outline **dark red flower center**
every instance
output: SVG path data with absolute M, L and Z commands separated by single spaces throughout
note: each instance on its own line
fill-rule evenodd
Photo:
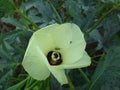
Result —
M 62 62 L 62 58 L 60 53 L 55 51 L 50 51 L 49 53 L 48 51 L 47 57 L 48 61 L 50 64 L 51 65 L 60 65 Z

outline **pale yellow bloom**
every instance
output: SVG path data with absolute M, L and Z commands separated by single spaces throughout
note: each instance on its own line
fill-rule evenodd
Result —
M 85 39 L 84 41 L 84 36 L 79 27 L 76 25 L 72 23 L 67 23 L 63 24 L 55 24 L 47 26 L 35 32 L 32 36 L 30 40 L 22 63 L 24 68 L 29 74 L 29 75 L 35 79 L 40 80 L 44 80 L 49 76 L 51 72 L 61 85 L 63 84 L 67 84 L 68 82 L 68 81 L 65 74 L 64 69 L 69 69 L 80 68 L 84 67 L 89 66 L 91 62 L 90 58 L 86 52 L 85 50 L 86 44 Z

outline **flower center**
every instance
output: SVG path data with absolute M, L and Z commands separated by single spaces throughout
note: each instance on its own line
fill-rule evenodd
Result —
M 55 51 L 50 51 L 47 55 L 48 63 L 49 61 L 50 65 L 60 65 L 62 62 L 62 58 L 60 53 Z

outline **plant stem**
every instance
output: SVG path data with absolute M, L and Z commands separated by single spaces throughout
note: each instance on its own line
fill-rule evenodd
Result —
M 26 90 L 31 90 L 35 85 L 39 83 L 39 81 L 35 81 L 31 86 L 25 89 Z
M 53 5 L 50 0 L 48 0 L 48 2 L 55 13 L 56 14 L 60 24 L 61 22 L 62 24 L 62 20 L 60 16 L 57 11 Z
M 37 29 L 39 29 L 38 25 L 37 25 L 30 19 L 18 9 L 16 9 L 16 12 L 19 14 L 28 21 Z
M 90 81 L 86 74 L 84 73 L 82 69 L 77 69 L 79 70 L 81 74 L 84 78 L 87 83 L 90 83 Z
M 13 86 L 8 88 L 7 90 L 16 90 L 21 88 L 21 86 L 23 86 L 26 82 L 26 81 L 30 79 L 30 76 L 28 76 L 28 77 L 17 84 Z
M 67 77 L 69 86 L 70 86 L 70 90 L 75 90 L 75 88 L 71 80 L 70 79 L 70 78 L 67 73 L 65 73 Z
M 101 17 L 91 28 L 87 30 L 85 34 L 89 34 L 91 32 L 104 20 L 112 11 L 116 9 L 116 7 L 114 5 L 110 10 Z
M 24 18 L 28 21 L 37 29 L 39 29 L 38 25 L 37 25 L 30 19 L 18 9 L 13 1 L 11 1 L 11 3 L 14 7 L 15 8 L 15 12 L 22 16 Z

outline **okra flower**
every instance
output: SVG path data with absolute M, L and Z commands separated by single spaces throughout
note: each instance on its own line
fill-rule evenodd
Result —
M 90 58 L 86 52 L 85 50 L 86 44 L 85 39 L 84 41 L 84 36 L 79 27 L 76 25 L 72 23 L 67 23 L 63 24 L 55 24 L 47 26 L 35 32 L 32 36 L 30 40 L 22 63 L 24 68 L 28 73 L 29 75 L 35 79 L 40 80 L 44 80 L 49 76 L 51 72 L 53 75 L 58 81 L 61 85 L 63 84 L 67 84 L 68 82 L 67 78 L 66 77 L 64 69 L 69 69 L 80 68 L 84 67 L 89 66 L 91 62 Z

